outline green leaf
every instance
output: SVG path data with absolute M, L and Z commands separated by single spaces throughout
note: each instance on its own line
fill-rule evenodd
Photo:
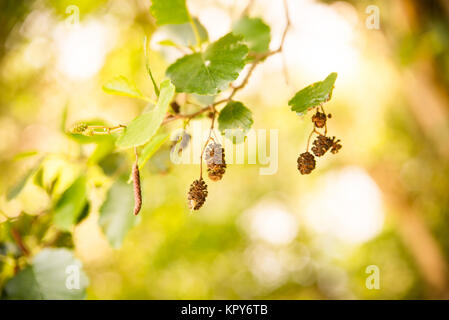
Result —
M 312 84 L 296 93 L 294 97 L 287 103 L 291 106 L 291 110 L 300 113 L 306 112 L 309 109 L 319 105 L 328 101 L 331 99 L 332 93 L 337 76 L 335 72 L 328 75 L 328 76 L 324 81 L 320 81 Z
M 118 95 L 125 96 L 142 99 L 148 101 L 152 100 L 145 96 L 144 96 L 136 86 L 135 83 L 123 76 L 118 76 L 103 85 L 103 90 L 108 93 Z
M 101 142 L 103 143 L 98 143 L 94 151 L 89 157 L 87 163 L 89 165 L 97 164 L 99 162 L 104 158 L 112 153 L 112 152 L 115 148 L 115 145 L 114 140 L 110 139 L 112 140 Z
M 5 288 L 6 299 L 25 299 L 34 300 L 38 299 L 65 300 L 84 299 L 86 294 L 85 290 L 89 282 L 87 277 L 82 268 L 81 262 L 75 258 L 72 251 L 65 249 L 42 249 L 33 259 L 31 264 L 21 271 L 14 277 L 6 283 Z
M 178 46 L 174 41 L 167 39 L 161 41 L 159 41 L 158 44 L 165 46 L 178 47 Z
M 254 52 L 261 53 L 268 51 L 271 36 L 270 33 L 270 28 L 263 20 L 259 18 L 255 18 L 243 17 L 234 23 L 232 27 L 232 33 L 237 34 L 243 35 L 245 43 L 248 45 L 250 51 Z
M 183 23 L 185 24 L 174 25 L 174 24 L 163 26 L 157 29 L 157 34 L 162 35 L 165 39 L 159 42 L 159 44 L 168 46 L 179 47 L 179 46 L 186 47 L 194 46 L 198 45 L 191 23 Z M 208 35 L 207 31 L 203 25 L 196 18 L 192 20 L 195 24 L 200 39 L 200 43 L 208 42 Z
M 57 202 L 54 209 L 54 213 L 53 220 L 54 224 L 62 230 L 70 231 L 71 227 L 76 223 L 79 217 L 82 213 L 87 201 L 86 188 L 86 176 L 80 175 L 72 184 L 61 196 Z
M 13 158 L 14 161 L 22 160 L 23 159 L 34 156 L 39 154 L 38 151 L 32 150 L 34 151 L 27 151 L 16 154 Z
M 233 140 L 234 143 L 239 142 L 241 137 L 243 142 L 243 138 L 251 127 L 253 123 L 252 112 L 240 102 L 235 101 L 231 101 L 222 109 L 219 115 L 218 119 L 219 129 L 222 134 L 229 138 Z
M 153 137 L 150 142 L 146 145 L 143 148 L 139 157 L 138 165 L 140 169 L 143 168 L 146 163 L 154 154 L 165 142 L 168 139 L 169 135 L 165 133 L 161 133 Z
M 66 131 L 66 125 L 68 114 L 68 108 L 69 104 L 67 102 L 63 109 L 61 117 L 60 126 L 61 133 Z
M 35 173 L 36 173 L 39 168 L 41 164 L 43 159 L 40 159 L 33 167 L 29 169 L 15 185 L 7 191 L 6 197 L 8 201 L 18 196 L 25 186 L 29 178 Z
M 205 95 L 213 95 L 228 87 L 230 82 L 236 79 L 243 68 L 245 64 L 245 59 L 248 52 L 248 47 L 241 42 L 242 37 L 229 33 L 213 43 L 209 45 L 204 53 L 200 52 L 184 56 L 178 60 L 167 69 L 167 74 L 175 86 L 177 92 L 195 93 Z
M 98 222 L 101 228 L 111 245 L 115 248 L 120 247 L 124 238 L 130 229 L 138 223 L 140 216 L 134 216 L 133 214 L 134 198 L 132 186 L 121 179 L 118 179 L 109 190 L 105 201 L 100 209 L 100 217 Z
M 151 14 L 156 18 L 156 22 L 158 25 L 171 24 L 180 24 L 184 23 L 189 22 L 189 13 L 188 13 L 185 0 L 152 0 L 152 4 L 150 8 Z
M 133 120 L 127 127 L 124 132 L 117 141 L 117 146 L 124 148 L 128 148 L 145 144 L 147 142 L 152 138 L 159 128 L 164 118 L 174 94 L 175 89 L 173 85 L 169 80 L 165 80 L 161 85 L 159 97 L 156 106 L 152 111 L 142 114 Z

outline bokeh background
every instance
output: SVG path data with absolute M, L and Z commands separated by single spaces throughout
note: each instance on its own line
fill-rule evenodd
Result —
M 75 228 L 70 242 L 90 279 L 87 299 L 444 299 L 449 297 L 449 96 L 449 2 L 445 0 L 337 1 L 288 0 L 292 24 L 284 48 L 289 80 L 286 84 L 281 55 L 272 56 L 256 69 L 247 87 L 236 95 L 254 112 L 254 129 L 279 129 L 279 171 L 273 176 L 259 176 L 260 165 L 229 165 L 223 181 L 209 184 L 209 194 L 206 204 L 199 212 L 191 213 L 186 204 L 187 188 L 198 175 L 198 165 L 172 165 L 168 157 L 168 146 L 157 152 L 143 173 L 144 206 L 139 223 L 129 232 L 120 248 L 112 248 L 97 224 L 99 206 L 114 177 L 108 175 L 107 166 L 87 165 L 92 182 L 90 215 Z M 5 192 L 45 153 L 48 166 L 61 173 L 59 195 L 77 170 L 84 170 L 87 157 L 94 149 L 89 145 L 80 145 L 63 132 L 78 120 L 101 119 L 110 124 L 127 123 L 145 108 L 145 103 L 128 98 L 107 95 L 100 87 L 118 73 L 133 79 L 146 94 L 153 95 L 153 88 L 145 70 L 142 42 L 144 36 L 157 39 L 157 30 L 146 0 L 32 0 L 24 1 L 2 0 L 0 6 L 0 212 L 7 217 L 51 215 L 52 198 L 29 181 L 17 198 L 8 201 Z M 296 159 L 303 150 L 312 125 L 308 116 L 300 117 L 290 111 L 286 102 L 296 91 L 334 71 L 339 73 L 332 100 L 324 107 L 333 115 L 328 130 L 343 141 L 340 154 L 319 159 L 317 168 L 310 176 L 301 176 L 296 169 Z M 187 0 L 188 7 L 206 28 L 212 41 L 227 33 L 248 3 L 235 0 Z M 255 0 L 249 16 L 261 16 L 271 27 L 272 49 L 279 43 L 285 22 L 282 1 Z M 157 81 L 164 79 L 164 72 L 173 57 L 152 42 L 150 62 Z M 366 28 L 367 7 L 371 5 L 378 6 L 380 15 L 380 30 Z M 371 265 L 379 266 L 380 290 L 368 290 L 366 268 Z M 32 252 L 38 252 L 43 246 L 36 230 L 21 235 Z M 75 29 L 66 8 L 75 4 L 80 12 L 78 25 Z M 2 263 L 0 286 L 10 277 L 8 268 Z M 132 154 L 125 152 L 121 155 L 131 167 Z M 107 162 L 120 156 L 114 152 L 102 160 Z M 170 129 L 181 127 L 182 123 L 172 123 Z

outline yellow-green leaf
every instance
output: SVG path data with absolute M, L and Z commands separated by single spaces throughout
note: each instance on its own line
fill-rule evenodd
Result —
M 175 89 L 173 85 L 169 80 L 165 80 L 161 85 L 160 92 L 157 103 L 154 109 L 148 112 L 142 114 L 134 119 L 127 127 L 119 138 L 116 143 L 118 147 L 127 148 L 138 146 L 145 144 L 152 138 L 159 128 L 164 118 L 174 94 Z
M 152 4 L 150 8 L 150 13 L 155 17 L 157 25 L 172 24 L 180 24 L 184 23 L 189 22 L 189 13 L 188 13 L 185 0 L 152 0 Z

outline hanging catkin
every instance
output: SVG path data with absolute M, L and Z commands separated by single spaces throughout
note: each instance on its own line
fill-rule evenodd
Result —
M 134 198 L 135 202 L 134 209 L 134 215 L 136 215 L 140 212 L 142 203 L 141 187 L 140 182 L 140 175 L 139 171 L 137 157 L 136 160 L 133 166 L 132 171 L 132 175 L 134 191 Z

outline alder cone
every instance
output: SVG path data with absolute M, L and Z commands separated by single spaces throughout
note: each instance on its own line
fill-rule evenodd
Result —
M 324 127 L 326 123 L 327 117 L 325 113 L 322 113 L 318 111 L 312 116 L 312 121 L 317 128 L 322 128 Z
M 207 186 L 205 182 L 202 178 L 199 179 L 194 181 L 191 185 L 188 194 L 189 208 L 192 210 L 198 210 L 202 207 L 205 202 L 207 195 L 208 195 Z
M 309 152 L 305 152 L 301 154 L 300 155 L 297 160 L 298 165 L 298 169 L 299 171 L 302 175 L 309 174 L 315 169 L 316 163 L 314 156 Z
M 225 159 L 224 149 L 221 144 L 216 143 L 212 143 L 207 146 L 206 152 L 206 156 L 205 156 L 207 164 L 208 170 L 208 174 L 209 178 L 213 181 L 217 181 L 221 180 L 226 170 L 226 166 Z
M 314 141 L 313 143 L 312 152 L 313 152 L 315 156 L 320 157 L 324 155 L 333 145 L 333 139 L 330 138 L 323 135 L 319 135 Z
M 341 142 L 340 144 L 340 140 L 336 140 L 335 142 L 335 137 L 332 138 L 333 143 L 332 144 L 331 153 L 335 154 L 339 152 L 338 151 L 342 148 Z

